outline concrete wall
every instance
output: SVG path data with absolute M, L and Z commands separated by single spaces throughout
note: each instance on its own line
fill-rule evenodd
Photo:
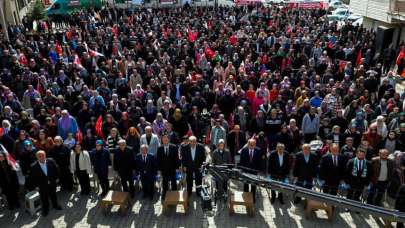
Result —
M 29 7 L 30 4 L 34 2 L 34 0 L 30 0 L 32 1 L 28 4 L 26 3 L 29 1 L 25 0 L 24 1 L 26 5 L 22 8 L 19 11 L 17 0 L 4 0 L 4 10 L 5 18 L 6 22 L 10 25 L 15 25 L 21 23 L 22 18 L 27 14 Z
M 351 0 L 350 3 L 350 8 L 353 12 L 353 13 L 362 15 L 370 18 L 388 23 L 392 22 L 391 21 L 391 17 L 388 13 L 390 10 L 390 1 L 392 0 Z

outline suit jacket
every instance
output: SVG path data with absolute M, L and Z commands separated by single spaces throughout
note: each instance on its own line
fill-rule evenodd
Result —
M 44 173 L 38 161 L 35 162 L 31 165 L 30 176 L 29 176 L 31 187 L 36 188 L 34 187 L 39 187 L 39 191 L 47 191 L 49 185 L 53 185 L 56 186 L 57 181 L 60 177 L 60 173 L 59 168 L 57 164 L 53 159 L 49 158 L 46 159 L 47 171 L 47 175 Z
M 230 164 L 231 162 L 231 155 L 229 151 L 230 150 L 224 149 L 221 154 L 219 149 L 217 149 L 213 151 L 212 158 L 212 163 L 215 165 Z
M 132 171 L 134 170 L 135 162 L 135 157 L 134 150 L 133 150 L 128 147 L 126 147 L 123 152 L 120 148 L 115 149 L 113 152 L 113 167 L 115 171 L 117 171 L 120 176 L 125 177 L 132 176 Z
M 157 165 L 158 169 L 162 172 L 162 175 L 174 175 L 177 169 L 179 168 L 180 164 L 178 149 L 174 144 L 169 144 L 168 149 L 169 150 L 168 155 L 165 154 L 164 147 L 163 145 L 158 148 L 157 153 Z
M 152 155 L 156 155 L 158 147 L 160 146 L 160 143 L 158 138 L 157 135 L 153 134 L 152 134 L 151 138 L 150 143 L 148 143 L 146 138 L 146 134 L 143 134 L 140 139 L 140 145 L 147 144 L 149 148 L 148 149 L 148 153 Z
M 228 146 L 230 151 L 232 154 L 236 154 L 237 153 L 236 144 L 236 135 L 237 133 L 233 131 L 231 131 L 228 136 L 227 143 Z M 239 147 L 240 147 L 238 150 L 242 148 L 246 143 L 245 135 L 241 132 L 238 133 L 239 137 L 238 139 L 239 143 Z
M 352 170 L 353 172 L 354 158 L 348 161 L 346 168 L 346 182 L 352 186 L 356 186 L 360 185 L 365 186 L 363 185 L 368 185 L 371 179 L 373 170 L 370 162 L 366 160 L 367 172 L 365 177 L 360 176 L 362 175 L 362 171 L 358 171 L 357 174 L 353 175 Z
M 307 180 L 309 181 L 316 176 L 316 172 L 318 165 L 318 161 L 317 157 L 314 153 L 310 152 L 308 163 L 305 160 L 305 158 L 303 152 L 299 152 L 296 156 L 294 169 L 293 172 L 293 176 L 298 178 L 298 180 Z
M 263 170 L 264 163 L 263 154 L 259 147 L 254 148 L 253 156 L 252 160 L 250 159 L 249 148 L 247 147 L 243 148 L 240 155 L 240 160 L 239 165 L 245 168 L 252 169 L 250 170 L 246 170 L 246 172 L 254 174 L 256 174 L 261 171 Z
M 374 185 L 378 180 L 381 168 L 381 161 L 380 157 L 376 157 L 372 159 L 371 164 L 373 170 L 371 180 Z M 394 175 L 394 163 L 391 159 L 387 159 L 387 181 L 390 181 L 391 179 Z
M 182 166 L 186 168 L 186 173 L 198 172 L 201 167 L 206 160 L 205 149 L 203 145 L 202 144 L 198 144 L 196 145 L 195 158 L 193 162 L 192 158 L 191 149 L 190 145 L 185 145 L 181 147 L 181 160 Z
M 268 173 L 270 174 L 271 178 L 279 180 L 284 180 L 288 175 L 290 171 L 290 157 L 288 153 L 289 152 L 283 152 L 283 161 L 281 165 L 280 164 L 279 156 L 277 151 L 272 151 L 270 154 L 268 161 Z
M 344 180 L 345 176 L 346 158 L 342 155 L 338 154 L 337 157 L 337 166 L 334 165 L 333 160 L 332 154 L 328 153 L 321 158 L 320 165 L 320 174 L 319 172 L 320 179 L 324 180 L 327 183 L 333 184 L 337 184 L 337 186 L 340 182 L 340 181 Z
M 135 164 L 136 170 L 143 178 L 147 178 L 148 181 L 154 181 L 157 171 L 156 160 L 154 156 L 149 154 L 147 154 L 146 158 L 146 162 L 144 161 L 142 153 L 135 156 Z

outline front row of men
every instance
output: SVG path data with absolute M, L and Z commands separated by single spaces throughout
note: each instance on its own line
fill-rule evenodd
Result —
M 318 177 L 323 181 L 323 192 L 336 195 L 341 184 L 345 182 L 350 185 L 347 195 L 347 199 L 359 200 L 365 186 L 372 183 L 371 190 L 368 199 L 368 203 L 380 205 L 382 197 L 387 187 L 393 168 L 393 162 L 388 159 L 388 151 L 381 149 L 379 157 L 374 158 L 372 162 L 366 161 L 364 151 L 358 150 L 355 157 L 349 160 L 338 153 L 338 146 L 333 143 L 329 152 L 318 161 L 317 157 L 311 150 L 309 144 L 304 144 L 301 152 L 297 153 L 294 160 L 284 149 L 284 144 L 277 144 L 276 150 L 267 155 L 258 148 L 254 139 L 250 139 L 246 147 L 241 150 L 239 166 L 247 173 L 258 174 L 268 173 L 273 180 L 288 181 L 291 169 L 295 184 L 305 188 L 312 189 L 314 180 Z M 197 188 L 197 195 L 202 181 L 202 168 L 206 160 L 206 154 L 204 146 L 198 143 L 196 137 L 191 136 L 188 143 L 181 146 L 179 151 L 175 145 L 169 143 L 169 137 L 165 134 L 162 138 L 162 145 L 158 148 L 156 156 L 148 154 L 148 145 L 141 145 L 141 154 L 135 155 L 133 150 L 127 146 L 125 140 L 119 140 L 117 149 L 113 151 L 111 157 L 108 151 L 102 148 L 103 141 L 96 141 L 96 149 L 89 154 L 90 159 L 95 173 L 99 178 L 103 196 L 109 191 L 108 174 L 108 167 L 111 163 L 109 159 L 113 158 L 112 166 L 121 180 L 122 189 L 134 196 L 134 170 L 138 172 L 142 187 L 144 197 L 153 198 L 156 178 L 159 170 L 162 178 L 162 199 L 169 189 L 169 183 L 172 190 L 177 190 L 177 175 L 181 166 L 186 176 L 187 192 L 191 195 L 194 181 Z M 43 207 L 43 215 L 49 214 L 49 197 L 54 209 L 61 209 L 57 201 L 56 192 L 57 181 L 60 173 L 58 166 L 53 159 L 47 158 L 44 151 L 38 151 L 37 160 L 31 167 L 30 178 L 31 187 L 38 187 Z M 225 143 L 221 140 L 211 155 L 213 164 L 218 165 L 231 163 L 231 155 L 225 147 Z M 89 182 L 88 178 L 78 178 L 85 175 L 85 166 L 79 154 L 70 161 L 76 167 L 75 172 L 83 192 L 90 185 L 82 184 L 83 180 Z M 282 205 L 284 204 L 283 195 L 272 190 L 271 203 L 275 203 L 276 197 Z M 256 185 L 244 184 L 244 191 L 251 191 L 255 197 Z M 226 190 L 226 183 L 221 183 L 223 192 Z M 298 203 L 301 199 L 297 197 L 293 202 Z M 81 171 L 83 170 L 83 175 L 79 175 Z

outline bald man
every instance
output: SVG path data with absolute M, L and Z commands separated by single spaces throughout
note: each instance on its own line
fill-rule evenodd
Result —
M 54 209 L 59 210 L 63 209 L 59 205 L 57 201 L 56 191 L 57 181 L 60 177 L 59 167 L 54 160 L 50 158 L 46 158 L 46 153 L 41 150 L 36 153 L 37 161 L 31 165 L 31 170 L 29 179 L 31 184 L 31 187 L 35 188 L 35 187 L 39 188 L 39 192 L 42 205 L 42 215 L 47 216 L 49 212 L 49 198 L 51 201 L 52 205 Z

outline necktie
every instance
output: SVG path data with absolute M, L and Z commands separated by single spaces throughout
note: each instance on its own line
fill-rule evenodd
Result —
M 146 156 L 143 157 L 144 163 L 146 163 Z
M 168 149 L 169 148 L 165 147 L 165 154 L 167 157 L 168 153 Z
M 337 159 L 335 154 L 333 157 L 334 166 L 337 166 Z
M 359 170 L 361 173 L 362 169 L 362 160 L 360 160 L 359 163 Z
M 252 162 L 253 158 L 253 150 L 250 150 L 250 162 Z

